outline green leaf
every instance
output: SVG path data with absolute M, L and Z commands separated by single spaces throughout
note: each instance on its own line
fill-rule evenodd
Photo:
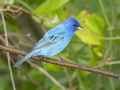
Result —
M 60 20 L 63 21 L 68 17 L 68 11 L 67 10 L 63 8 L 63 9 L 60 8 L 56 10 L 57 15 Z
M 40 15 L 47 14 L 54 11 L 59 8 L 69 0 L 47 0 L 32 12 L 35 14 Z
M 65 5 L 66 10 L 69 12 L 69 15 L 74 15 L 78 14 L 80 9 L 79 10 L 75 4 L 74 4 L 72 0 L 70 1 L 66 4 Z
M 101 52 L 102 49 L 104 45 L 104 40 L 97 38 L 99 37 L 103 37 L 103 35 L 105 23 L 102 17 L 101 17 L 94 13 L 90 13 L 90 12 L 83 10 L 85 11 L 82 11 L 78 14 L 77 19 L 80 20 L 81 24 L 81 26 L 82 26 L 84 30 L 78 30 L 76 33 L 77 36 L 85 43 L 90 46 L 91 50 L 92 56 L 90 60 L 91 67 L 92 66 L 94 66 L 96 64 L 97 60 L 101 59 L 99 58 L 103 56 Z
M 84 10 L 85 11 L 82 11 L 79 13 L 77 18 L 79 19 L 77 20 L 81 20 L 81 25 L 82 25 L 84 29 L 85 30 L 76 32 L 76 35 L 80 38 L 81 38 L 82 41 L 92 47 L 97 56 L 101 56 L 100 57 L 102 56 L 101 51 L 101 49 L 103 46 L 104 41 L 99 39 L 100 38 L 95 37 L 97 36 L 99 37 L 103 36 L 103 32 L 105 24 L 104 20 L 99 16 L 97 14 L 88 12 Z

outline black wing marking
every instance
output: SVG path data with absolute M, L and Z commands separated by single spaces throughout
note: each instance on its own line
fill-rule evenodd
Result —
M 63 38 L 64 40 L 64 34 L 66 33 L 58 33 L 58 35 L 52 35 L 48 37 L 44 37 L 40 40 L 38 42 L 34 47 L 32 50 L 33 51 L 40 48 L 44 48 L 53 44 L 57 42 L 62 40 Z

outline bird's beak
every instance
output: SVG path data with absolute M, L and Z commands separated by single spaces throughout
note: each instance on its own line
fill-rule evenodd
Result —
M 82 30 L 84 29 L 80 26 L 76 28 L 78 29 L 76 30 Z

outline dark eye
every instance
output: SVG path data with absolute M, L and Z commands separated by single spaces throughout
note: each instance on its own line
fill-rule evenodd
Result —
M 72 25 L 76 27 L 78 25 L 74 24 Z

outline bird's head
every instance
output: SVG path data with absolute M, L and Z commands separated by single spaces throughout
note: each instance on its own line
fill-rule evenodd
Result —
M 69 18 L 63 22 L 63 24 L 64 22 L 67 27 L 68 28 L 74 32 L 77 30 L 83 30 L 82 26 L 81 26 L 77 20 L 73 18 Z

